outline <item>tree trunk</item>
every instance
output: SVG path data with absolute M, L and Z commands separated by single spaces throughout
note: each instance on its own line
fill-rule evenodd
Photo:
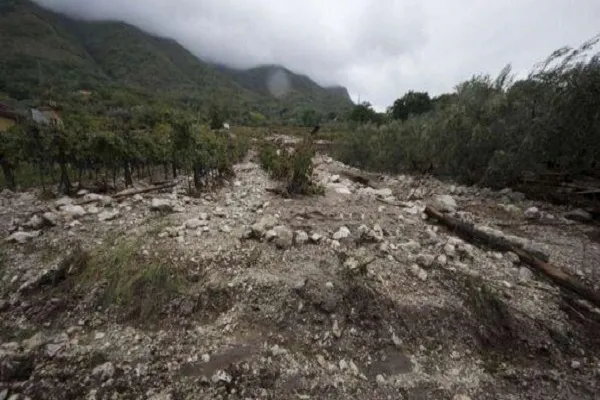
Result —
M 127 161 L 125 161 L 123 166 L 124 170 L 125 183 L 126 187 L 134 186 L 133 185 L 132 176 L 131 172 L 130 163 Z
M 172 169 L 173 179 L 176 179 L 177 177 L 177 168 L 175 162 L 172 162 Z
M 168 178 L 168 165 L 167 163 L 163 163 L 164 179 L 167 180 Z
M 68 174 L 65 154 L 63 149 L 59 147 L 59 154 L 58 159 L 60 171 L 60 175 L 59 190 L 66 194 L 70 193 L 71 189 L 71 185 Z
M 7 186 L 9 189 L 14 191 L 16 188 L 16 184 L 14 175 L 13 166 L 2 156 L 0 156 L 0 162 L 3 172 Z

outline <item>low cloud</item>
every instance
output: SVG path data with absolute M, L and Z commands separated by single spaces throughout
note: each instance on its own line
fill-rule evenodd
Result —
M 174 38 L 200 58 L 240 67 L 271 63 L 281 64 L 294 71 L 308 75 L 321 84 L 338 84 L 346 86 L 354 98 L 369 101 L 379 109 L 383 109 L 408 90 L 423 90 L 436 94 L 451 90 L 458 82 L 478 73 L 496 74 L 508 63 L 512 63 L 515 71 L 526 71 L 557 48 L 566 45 L 576 46 L 599 32 L 600 4 L 597 0 L 497 0 L 457 0 L 289 0 L 285 1 L 259 0 L 36 0 L 39 4 L 80 18 L 121 20 L 158 35 Z

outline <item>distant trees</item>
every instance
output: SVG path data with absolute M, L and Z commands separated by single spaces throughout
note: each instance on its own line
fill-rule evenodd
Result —
M 384 119 L 383 115 L 375 111 L 372 106 L 370 102 L 361 102 L 363 103 L 354 106 L 349 115 L 348 119 L 355 123 L 361 124 L 365 124 L 370 123 L 378 125 L 383 123 Z
M 541 174 L 548 169 L 572 176 L 583 175 L 600 176 L 600 52 L 593 50 L 600 40 L 600 35 L 574 49 L 568 48 L 559 49 L 531 72 L 527 78 L 515 82 L 509 65 L 495 78 L 485 75 L 477 75 L 457 85 L 455 91 L 431 99 L 427 93 L 410 92 L 394 102 L 388 113 L 396 120 L 377 130 L 362 126 L 348 133 L 340 154 L 344 161 L 369 168 L 391 171 L 415 170 L 449 176 L 469 184 L 482 184 L 499 187 L 516 184 L 525 174 Z M 365 123 L 372 113 L 368 107 L 357 106 L 354 111 L 354 118 Z
M 433 108 L 432 101 L 427 92 L 420 92 L 410 91 L 403 96 L 403 97 L 396 100 L 389 111 L 393 119 L 406 120 L 411 115 L 419 115 L 429 111 Z

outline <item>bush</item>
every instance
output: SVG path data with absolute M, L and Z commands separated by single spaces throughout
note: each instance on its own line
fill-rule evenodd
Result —
M 284 149 L 278 149 L 274 144 L 267 142 L 262 143 L 259 150 L 259 158 L 262 168 L 269 173 L 271 177 L 284 183 L 284 193 L 291 195 L 312 195 L 322 193 L 322 189 L 312 179 L 313 168 L 312 159 L 315 154 L 315 149 L 311 138 L 305 138 L 291 153 Z
M 599 175 L 600 139 L 600 96 L 600 52 L 590 57 L 584 57 L 598 41 L 600 36 L 576 49 L 562 49 L 556 52 L 538 69 L 532 72 L 528 78 L 513 83 L 509 67 L 505 68 L 496 79 L 486 76 L 476 76 L 456 87 L 455 93 L 445 97 L 443 105 L 423 114 L 410 116 L 404 122 L 398 121 L 378 127 L 368 124 L 348 132 L 339 150 L 339 156 L 343 161 L 360 167 L 392 172 L 404 170 L 426 172 L 451 177 L 467 184 L 481 184 L 496 188 L 518 184 L 525 173 L 540 174 L 548 169 L 570 175 Z

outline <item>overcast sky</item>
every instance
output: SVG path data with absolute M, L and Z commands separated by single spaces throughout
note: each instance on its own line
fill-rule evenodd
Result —
M 241 67 L 267 63 L 281 64 L 294 71 L 306 74 L 321 84 L 339 84 L 347 87 L 354 100 L 369 101 L 382 110 L 409 89 L 428 91 L 433 95 L 449 91 L 459 82 L 477 73 L 489 73 L 495 75 L 510 61 L 515 71 L 524 73 L 554 50 L 565 45 L 576 46 L 600 32 L 600 0 L 176 0 L 36 0 L 39 4 L 86 18 L 123 20 L 150 32 L 174 38 L 199 57 Z

